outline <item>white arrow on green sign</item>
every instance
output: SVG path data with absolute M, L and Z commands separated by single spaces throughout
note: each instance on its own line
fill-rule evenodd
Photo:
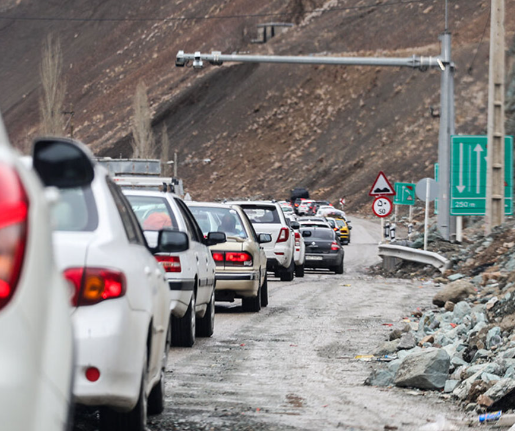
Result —
M 451 205 L 450 214 L 458 216 L 463 215 L 485 215 L 486 211 L 487 147 L 487 136 L 451 136 Z M 513 137 L 507 136 L 505 140 L 505 214 L 510 216 L 513 212 Z
M 394 183 L 395 195 L 393 203 L 396 205 L 415 205 L 415 183 Z

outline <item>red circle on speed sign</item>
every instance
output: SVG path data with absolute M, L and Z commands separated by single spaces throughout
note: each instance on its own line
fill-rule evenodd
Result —
M 392 211 L 392 207 L 393 207 L 392 203 L 389 199 L 385 197 L 379 196 L 380 197 L 376 197 L 373 203 L 372 207 L 374 214 L 378 217 L 387 217 Z

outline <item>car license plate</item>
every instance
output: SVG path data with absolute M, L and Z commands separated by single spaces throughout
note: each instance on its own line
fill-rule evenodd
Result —
M 324 259 L 320 256 L 306 256 L 306 260 L 321 260 Z

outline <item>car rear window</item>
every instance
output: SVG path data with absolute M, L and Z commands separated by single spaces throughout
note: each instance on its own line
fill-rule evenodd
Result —
M 280 224 L 281 220 L 276 207 L 274 206 L 245 205 L 240 205 L 249 218 L 252 223 L 275 224 Z
M 308 238 L 311 239 L 332 240 L 334 239 L 334 233 L 333 231 L 329 229 L 319 228 L 311 229 L 312 235 Z
M 60 189 L 60 199 L 58 203 L 52 207 L 52 218 L 54 225 L 54 229 L 58 231 L 76 232 L 85 231 L 94 231 L 98 226 L 98 214 L 96 204 L 90 186 L 82 188 Z
M 189 208 L 196 220 L 204 235 L 206 235 L 210 232 L 223 232 L 228 236 L 235 236 L 243 238 L 247 238 L 247 234 L 240 216 L 236 210 L 229 208 L 202 206 L 190 206 Z
M 176 219 L 166 198 L 162 197 L 126 195 L 126 197 L 130 203 L 133 210 L 143 230 L 148 231 L 157 231 L 166 227 L 179 228 Z

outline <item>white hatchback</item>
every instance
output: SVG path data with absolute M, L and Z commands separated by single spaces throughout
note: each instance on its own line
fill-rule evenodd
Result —
M 48 200 L 54 200 L 57 195 L 44 188 L 34 173 L 26 168 L 10 146 L 0 117 L 0 346 L 0 418 L 2 430 L 16 430 L 31 431 L 68 429 L 72 401 L 73 345 L 72 327 L 69 312 L 69 289 L 54 262 Z
M 160 413 L 164 407 L 164 371 L 168 350 L 170 318 L 168 288 L 163 270 L 150 251 L 130 205 L 117 185 L 110 179 L 107 171 L 95 163 L 86 147 L 82 146 L 83 153 L 94 169 L 94 179 L 90 186 L 62 190 L 60 202 L 54 207 L 55 232 L 54 239 L 58 264 L 73 288 L 71 313 L 77 347 L 74 393 L 77 404 L 100 407 L 100 430 L 105 431 L 142 431 L 146 429 L 147 407 L 149 413 Z M 39 168 L 50 176 L 57 170 L 49 163 L 47 169 Z M 55 141 L 54 153 L 58 153 L 60 139 Z M 49 139 L 47 151 L 51 152 L 53 142 Z

